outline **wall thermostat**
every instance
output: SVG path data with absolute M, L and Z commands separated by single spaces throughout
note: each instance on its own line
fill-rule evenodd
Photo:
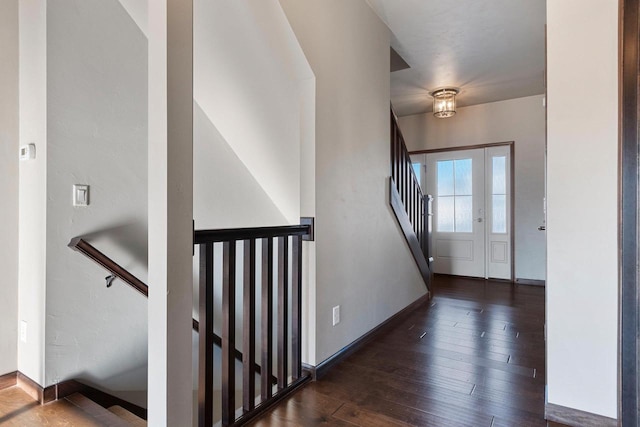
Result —
M 35 159 L 36 155 L 36 148 L 35 144 L 27 144 L 29 145 L 24 145 L 20 147 L 19 158 L 21 161 L 32 160 L 30 159 Z

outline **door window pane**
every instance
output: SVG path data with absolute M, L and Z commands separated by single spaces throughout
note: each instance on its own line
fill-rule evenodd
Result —
M 446 160 L 437 162 L 437 230 L 441 232 L 473 232 L 472 167 L 472 159 L 458 159 L 456 160 Z
M 437 161 L 437 194 L 440 196 L 451 196 L 455 195 L 454 188 L 454 166 L 453 161 Z
M 497 156 L 493 158 L 493 170 L 492 168 L 493 176 L 493 181 L 492 186 L 493 190 L 493 194 L 506 194 L 506 156 Z
M 507 233 L 506 212 L 506 195 L 492 195 L 492 233 Z
M 455 196 L 455 232 L 473 232 L 473 219 L 472 196 L 468 196 Z
M 492 233 L 507 233 L 506 200 L 506 156 L 496 156 L 492 158 Z
M 455 213 L 454 204 L 454 196 L 437 196 L 437 225 L 438 231 L 445 232 L 454 232 L 454 217 Z
M 472 195 L 472 159 L 462 159 L 460 160 L 455 160 L 454 163 L 455 187 L 455 195 Z

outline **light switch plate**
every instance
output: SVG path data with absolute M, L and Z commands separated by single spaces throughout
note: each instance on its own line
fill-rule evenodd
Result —
M 340 305 L 333 307 L 333 326 L 336 326 L 340 321 Z
M 33 144 L 29 144 L 21 146 L 19 150 L 19 157 L 20 161 L 27 161 L 33 159 L 35 159 L 36 155 L 36 148 L 35 144 L 31 143 Z
M 77 206 L 82 207 L 89 205 L 89 185 L 73 184 L 73 206 Z

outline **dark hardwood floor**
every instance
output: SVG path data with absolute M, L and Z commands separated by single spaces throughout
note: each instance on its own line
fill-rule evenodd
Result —
M 395 426 L 483 426 L 490 427 L 513 426 L 547 426 L 544 416 L 545 356 L 544 331 L 544 288 L 489 281 L 443 276 L 436 276 L 433 299 L 418 308 L 370 343 L 335 367 L 321 380 L 311 383 L 254 422 L 253 426 L 307 426 L 326 425 Z

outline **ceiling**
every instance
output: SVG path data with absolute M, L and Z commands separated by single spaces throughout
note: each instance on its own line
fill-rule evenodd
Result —
M 392 32 L 391 46 L 411 67 L 391 73 L 391 100 L 397 115 L 402 116 L 432 111 L 432 98 L 427 95 L 432 90 L 446 86 L 459 88 L 458 106 L 466 106 L 522 97 L 544 93 L 545 30 L 546 0 L 366 0 Z

